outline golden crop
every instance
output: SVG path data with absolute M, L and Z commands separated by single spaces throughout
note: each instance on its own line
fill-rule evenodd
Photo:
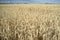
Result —
M 0 40 L 60 40 L 60 4 L 0 4 Z

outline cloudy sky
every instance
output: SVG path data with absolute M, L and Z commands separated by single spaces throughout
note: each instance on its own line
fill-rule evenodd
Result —
M 0 3 L 60 3 L 60 0 L 0 0 Z

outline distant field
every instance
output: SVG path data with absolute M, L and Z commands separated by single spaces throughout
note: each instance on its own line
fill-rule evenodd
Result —
M 60 40 L 60 4 L 0 4 L 0 40 Z

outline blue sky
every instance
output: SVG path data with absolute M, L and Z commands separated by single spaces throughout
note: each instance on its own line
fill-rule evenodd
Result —
M 0 3 L 59 3 L 60 5 L 60 0 L 0 0 Z

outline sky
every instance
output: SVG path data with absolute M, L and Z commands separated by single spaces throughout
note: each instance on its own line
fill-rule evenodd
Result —
M 60 4 L 60 0 L 0 0 L 0 3 L 34 3 L 32 4 L 37 3 L 39 4 L 40 3 L 55 3 Z

